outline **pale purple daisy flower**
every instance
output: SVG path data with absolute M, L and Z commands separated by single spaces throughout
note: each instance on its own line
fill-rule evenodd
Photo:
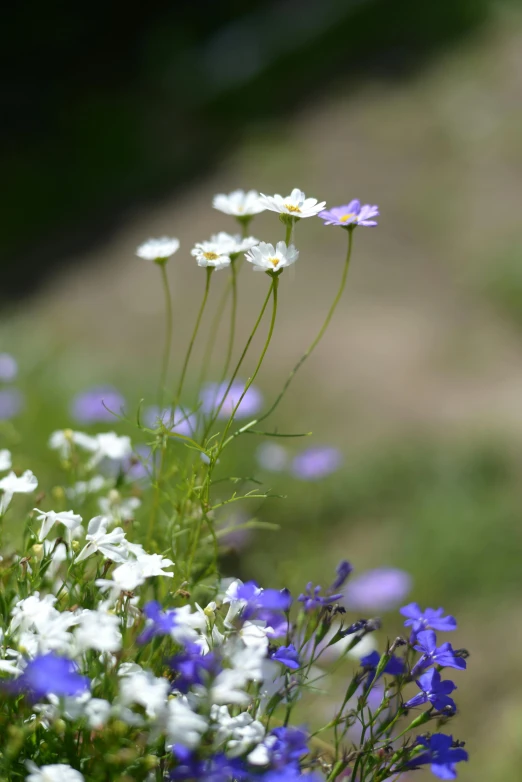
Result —
M 412 579 L 408 573 L 402 570 L 394 568 L 379 568 L 369 570 L 356 577 L 352 578 L 344 590 L 344 604 L 351 609 L 365 612 L 386 611 L 394 608 L 401 603 L 411 588 Z
M 110 422 L 114 422 L 115 414 L 119 414 L 125 405 L 125 400 L 118 390 L 111 386 L 94 386 L 77 394 L 73 399 L 71 405 L 71 415 L 78 423 L 86 424 Z
M 373 219 L 379 215 L 379 209 L 377 205 L 372 205 L 368 204 L 362 205 L 357 198 L 347 204 L 330 208 L 330 209 L 321 211 L 317 216 L 324 220 L 324 225 L 332 225 L 344 227 L 359 225 L 372 227 L 377 225 L 377 222 Z
M 221 384 L 213 383 L 207 383 L 200 392 L 201 408 L 204 414 L 210 415 L 216 411 L 224 398 L 222 406 L 218 415 L 218 419 L 227 419 L 231 416 L 234 409 L 244 391 L 245 385 L 242 381 L 236 380 L 232 385 L 226 397 L 224 399 L 228 385 L 227 381 Z M 242 418 L 249 417 L 256 414 L 261 408 L 263 401 L 262 393 L 256 387 L 251 386 L 247 391 L 238 408 L 235 414 L 235 418 Z
M 160 422 L 174 432 L 187 437 L 193 437 L 195 431 L 197 426 L 197 416 L 179 407 L 174 409 L 170 408 L 166 408 L 162 410 L 157 406 L 150 406 L 144 410 L 143 420 L 146 426 L 152 429 L 156 428 Z
M 9 420 L 17 416 L 20 412 L 24 403 L 24 398 L 22 394 L 18 389 L 12 388 L 7 388 L 5 389 L 0 389 L 0 420 Z
M 291 470 L 294 476 L 300 480 L 309 481 L 319 480 L 329 475 L 337 470 L 341 466 L 343 459 L 341 452 L 336 447 L 326 446 L 314 446 L 303 451 L 295 457 L 292 463 Z
M 7 353 L 0 353 L 0 381 L 7 382 L 13 381 L 16 377 L 18 372 L 18 366 L 14 357 Z

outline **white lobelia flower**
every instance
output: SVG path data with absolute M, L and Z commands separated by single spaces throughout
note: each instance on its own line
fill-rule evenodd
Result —
M 279 194 L 272 196 L 260 194 L 260 201 L 264 208 L 282 214 L 286 214 L 298 219 L 315 216 L 326 207 L 326 202 L 319 202 L 313 198 L 306 198 L 304 192 L 297 188 L 294 188 L 290 195 L 284 197 Z
M 287 246 L 284 241 L 279 241 L 275 247 L 269 243 L 261 242 L 245 254 L 246 260 L 253 264 L 254 271 L 276 272 L 295 263 L 299 255 L 299 251 L 292 245 Z
M 89 523 L 86 536 L 87 544 L 76 558 L 75 562 L 79 562 L 98 552 L 108 559 L 118 563 L 125 562 L 128 558 L 128 548 L 124 530 L 120 527 L 115 528 L 111 532 L 107 532 L 108 519 L 101 516 L 95 516 Z
M 128 551 L 135 557 L 145 578 L 162 575 L 162 576 L 173 577 L 173 573 L 167 573 L 162 569 L 174 565 L 173 561 L 164 557 L 160 554 L 148 554 L 140 544 L 128 543 Z
M 265 734 L 265 727 L 245 711 L 234 717 L 230 716 L 227 706 L 212 705 L 211 710 L 211 719 L 217 724 L 216 741 L 218 745 L 227 742 L 227 756 L 236 757 L 243 754 L 249 749 L 263 741 Z
M 102 610 L 93 610 L 85 609 L 79 616 L 76 630 L 74 636 L 78 651 L 84 651 L 88 649 L 96 650 L 102 652 L 118 652 L 121 648 L 122 636 L 120 630 L 120 619 L 115 615 Z
M 99 730 L 105 726 L 109 718 L 111 709 L 111 705 L 107 700 L 96 698 L 91 698 L 85 706 L 85 715 L 87 719 L 89 727 L 94 730 Z
M 98 500 L 98 505 L 102 515 L 110 519 L 110 524 L 115 524 L 132 520 L 135 516 L 135 512 L 141 505 L 141 500 L 136 497 L 123 498 L 116 489 L 112 489 L 109 493 L 107 497 L 100 497 Z
M 94 439 L 94 452 L 92 457 L 87 466 L 91 469 L 96 466 L 105 459 L 116 462 L 122 461 L 128 458 L 132 455 L 132 447 L 130 438 L 126 435 L 120 436 L 114 432 L 98 433 Z
M 12 465 L 11 454 L 7 449 L 2 449 L 0 452 L 0 472 L 6 471 L 10 469 Z
M 25 762 L 29 775 L 25 778 L 25 782 L 84 782 L 84 777 L 82 773 L 67 764 L 52 764 L 39 767 L 32 761 L 28 760 Z
M 120 565 L 113 571 L 111 579 L 97 579 L 95 583 L 99 587 L 104 590 L 110 589 L 112 593 L 110 599 L 114 598 L 122 591 L 132 591 L 144 583 L 147 578 L 157 576 L 173 577 L 173 573 L 164 571 L 163 568 L 173 566 L 173 562 L 159 554 L 147 554 L 139 544 L 129 544 L 126 545 L 131 555 L 137 556 L 137 560 L 129 560 Z
M 70 429 L 58 430 L 51 434 L 48 445 L 53 450 L 57 450 L 62 459 L 69 459 L 75 445 L 87 451 L 95 451 L 97 446 L 95 438 L 83 432 L 74 431 Z
M 163 237 L 150 239 L 141 244 L 136 250 L 136 255 L 142 259 L 159 263 L 164 263 L 179 249 L 180 243 L 178 239 L 173 237 Z
M 229 248 L 221 242 L 211 240 L 197 243 L 191 251 L 191 255 L 196 258 L 198 266 L 203 267 L 211 267 L 217 270 L 223 269 L 230 265 L 231 261 Z
M 145 710 L 148 717 L 152 719 L 157 719 L 166 713 L 168 698 L 171 688 L 169 680 L 162 678 L 157 678 L 149 671 L 142 670 L 136 673 L 122 677 L 119 688 L 119 700 L 123 705 L 128 706 L 135 704 L 142 706 Z
M 211 236 L 210 241 L 212 243 L 225 255 L 234 256 L 242 252 L 246 252 L 259 243 L 258 239 L 252 236 L 247 237 L 243 237 L 239 234 L 230 234 L 226 232 L 220 232 Z
M 37 520 L 42 522 L 38 540 L 42 541 L 46 538 L 53 525 L 58 522 L 64 525 L 69 532 L 69 538 L 71 538 L 71 534 L 77 527 L 81 526 L 82 521 L 82 517 L 71 510 L 62 512 L 48 511 L 42 511 L 39 509 L 35 508 L 33 509 L 38 515 Z
M 31 493 L 38 487 L 38 480 L 30 470 L 27 470 L 19 477 L 12 471 L 6 476 L 0 480 L 0 491 L 2 491 L 0 498 L 0 516 L 3 515 L 9 506 L 14 494 L 19 493 Z
M 213 197 L 213 208 L 229 215 L 241 218 L 250 217 L 261 212 L 265 211 L 266 207 L 260 201 L 259 193 L 255 190 L 245 191 L 239 189 L 227 194 L 218 194 Z
M 221 705 L 225 704 L 247 706 L 250 701 L 250 697 L 244 690 L 248 682 L 248 677 L 238 670 L 228 669 L 223 669 L 215 679 L 210 692 L 210 699 L 213 704 Z
M 178 697 L 168 702 L 167 733 L 167 737 L 172 744 L 180 744 L 190 749 L 195 749 L 199 744 L 202 736 L 207 730 L 207 722 L 204 717 L 193 712 L 186 701 L 183 697 Z

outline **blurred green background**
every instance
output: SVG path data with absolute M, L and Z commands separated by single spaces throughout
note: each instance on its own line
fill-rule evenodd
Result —
M 15 5 L 8 11 L 7 55 L 12 54 L 2 160 L 5 205 L 0 243 L 2 265 L 0 349 L 17 357 L 26 406 L 22 416 L 0 424 L 0 446 L 13 449 L 16 469 L 31 467 L 44 485 L 57 475 L 45 447 L 50 431 L 72 424 L 67 408 L 74 393 L 95 383 L 115 383 L 135 408 L 141 398 L 153 403 L 161 351 L 163 301 L 156 269 L 132 256 L 136 245 L 148 236 L 174 234 L 183 244 L 169 266 L 175 313 L 173 366 L 182 358 L 203 289 L 203 276 L 188 255 L 192 244 L 218 230 L 233 230 L 233 221 L 211 209 L 211 195 L 240 187 L 286 193 L 296 186 L 332 205 L 354 197 L 381 205 L 380 228 L 357 233 L 348 289 L 324 341 L 297 378 L 272 423 L 289 431 L 314 431 L 307 444 L 333 444 L 344 452 L 342 469 L 314 485 L 260 471 L 255 461 L 256 438 L 245 439 L 231 455 L 234 471 L 257 476 L 285 498 L 251 504 L 244 512 L 281 524 L 281 531 L 257 533 L 234 564 L 265 583 L 287 583 L 296 591 L 310 578 L 325 584 L 341 556 L 352 560 L 357 570 L 389 565 L 405 569 L 414 577 L 411 599 L 455 613 L 461 625 L 454 644 L 471 649 L 468 674 L 458 677 L 460 713 L 452 729 L 468 742 L 472 762 L 459 773 L 463 782 L 519 782 L 522 759 L 521 573 L 522 543 L 522 237 L 522 8 L 518 1 L 444 0 L 433 2 L 323 2 L 169 3 L 92 8 L 89 16 L 53 3 L 40 7 L 21 56 L 20 35 L 27 10 Z M 345 234 L 308 219 L 298 226 L 299 264 L 282 279 L 278 332 L 258 384 L 269 400 L 319 328 L 339 281 Z M 246 334 L 267 286 L 246 268 L 241 276 L 240 333 Z M 255 219 L 251 232 L 270 242 L 282 237 L 276 216 L 266 213 Z M 385 618 L 392 634 L 401 628 L 394 612 Z M 297 453 L 303 441 L 289 441 L 289 452 Z M 217 339 L 223 356 L 226 330 Z

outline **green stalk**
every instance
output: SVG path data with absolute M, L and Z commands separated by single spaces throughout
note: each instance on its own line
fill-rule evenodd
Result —
M 206 270 L 206 284 L 203 299 L 198 314 L 187 352 L 185 358 L 177 390 L 173 407 L 175 408 L 180 399 L 184 384 L 187 369 L 195 341 L 198 332 L 205 307 L 207 302 L 210 286 L 211 277 L 215 267 L 208 266 Z
M 165 297 L 165 341 L 157 398 L 158 396 L 158 405 L 161 411 L 163 405 L 163 398 L 167 380 L 168 371 L 172 342 L 172 327 L 173 323 L 172 308 L 172 301 L 166 269 L 166 263 L 161 263 L 160 267 L 162 279 L 162 284 Z

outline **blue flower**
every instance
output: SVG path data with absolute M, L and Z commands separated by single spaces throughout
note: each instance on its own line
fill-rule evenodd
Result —
M 292 603 L 292 597 L 287 589 L 278 590 L 272 589 L 261 589 L 253 580 L 240 585 L 237 589 L 235 598 L 246 601 L 246 605 L 242 612 L 243 619 L 250 619 L 257 615 L 261 611 L 287 611 L 290 607 Z
M 420 631 L 426 630 L 449 631 L 457 629 L 456 619 L 452 615 L 443 616 L 444 612 L 443 608 L 436 609 L 428 608 L 423 612 L 417 603 L 410 603 L 400 609 L 400 613 L 407 618 L 403 625 L 412 627 L 412 642 Z
M 336 569 L 337 576 L 330 588 L 331 591 L 334 592 L 343 586 L 352 572 L 354 567 L 346 560 L 342 560 L 339 564 Z
M 418 651 L 422 652 L 422 656 L 412 670 L 413 676 L 418 671 L 431 665 L 439 665 L 442 667 L 449 667 L 462 670 L 467 668 L 466 660 L 461 657 L 457 656 L 450 643 L 446 642 L 439 647 L 437 647 L 436 633 L 431 630 L 419 632 L 416 639 L 417 643 L 414 648 Z
M 175 609 L 163 612 L 160 602 L 155 601 L 151 601 L 143 607 L 143 612 L 147 618 L 148 622 L 142 633 L 137 637 L 137 642 L 141 644 L 147 643 L 154 637 L 164 635 L 169 635 L 177 624 L 177 618 Z
M 178 675 L 175 681 L 175 686 L 181 693 L 187 693 L 191 686 L 195 684 L 203 684 L 205 673 L 212 673 L 217 674 L 219 666 L 214 653 L 203 654 L 201 647 L 196 644 L 191 643 L 186 645 L 185 651 L 173 657 L 170 661 L 170 666 Z
M 456 779 L 457 775 L 455 768 L 455 764 L 459 762 L 468 760 L 468 753 L 460 747 L 453 747 L 453 738 L 444 734 L 437 733 L 432 735 L 428 738 L 422 737 L 417 737 L 417 744 L 426 748 L 426 751 L 416 756 L 409 761 L 408 765 L 415 767 L 425 764 L 431 764 L 431 772 L 441 779 L 446 780 Z
M 78 667 L 74 661 L 58 656 L 53 653 L 49 653 L 36 657 L 28 663 L 23 673 L 18 679 L 11 683 L 11 688 L 15 691 L 25 691 L 37 700 L 50 694 L 54 694 L 61 697 L 78 695 L 90 689 L 90 681 L 88 677 L 83 676 L 78 673 Z
M 297 764 L 291 764 L 277 769 L 269 771 L 261 777 L 263 782 L 321 782 L 321 777 L 314 773 L 309 773 L 303 774 Z
M 375 677 L 376 669 L 380 660 L 380 656 L 377 651 L 373 651 L 359 660 L 363 668 L 368 669 L 368 676 L 366 680 L 365 687 L 368 688 L 372 683 Z M 402 675 L 406 671 L 406 667 L 404 661 L 394 655 L 392 655 L 380 675 L 383 673 L 387 673 L 394 676 Z
M 441 711 L 449 706 L 453 712 L 456 711 L 456 706 L 449 694 L 456 689 L 456 685 L 450 680 L 441 681 L 440 673 L 436 669 L 433 669 L 420 676 L 416 682 L 422 692 L 412 698 L 403 705 L 407 708 L 411 708 L 419 706 L 425 703 L 430 702 L 437 711 Z
M 242 760 L 238 758 L 229 759 L 222 752 L 201 761 L 191 750 L 179 745 L 174 745 L 173 752 L 179 763 L 171 773 L 171 779 L 176 781 L 193 780 L 201 780 L 201 782 L 241 782 L 250 778 Z
M 298 657 L 298 653 L 294 645 L 290 644 L 289 646 L 281 646 L 276 651 L 271 654 L 271 659 L 281 663 L 292 669 L 298 669 L 301 664 Z
M 308 753 L 308 736 L 305 730 L 293 726 L 279 727 L 273 729 L 269 735 L 277 738 L 271 749 L 271 765 L 279 768 L 290 763 L 296 763 L 302 757 Z
M 300 595 L 298 601 L 303 603 L 305 611 L 311 611 L 333 603 L 339 600 L 343 595 L 339 593 L 325 596 L 321 596 L 320 594 L 322 587 L 320 586 L 313 587 L 313 582 L 308 582 L 306 589 L 306 593 Z

